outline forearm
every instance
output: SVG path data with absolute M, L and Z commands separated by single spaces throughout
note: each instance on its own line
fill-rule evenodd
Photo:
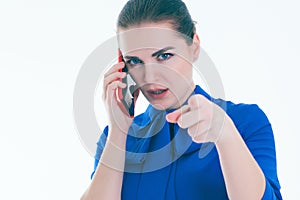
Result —
M 120 200 L 121 198 L 121 193 L 123 177 L 124 166 L 125 160 L 125 155 L 126 135 L 122 133 L 118 133 L 114 132 L 113 134 L 110 133 L 108 138 L 104 149 L 99 163 L 94 175 L 91 183 L 89 187 L 84 194 L 81 199 L 84 200 L 91 200 L 95 199 L 99 200 L 103 199 Z
M 244 142 L 238 131 L 230 120 L 224 127 L 222 136 L 218 142 L 216 143 L 216 147 L 218 151 L 221 166 L 226 186 L 227 191 L 229 198 L 233 200 L 237 199 L 250 200 L 260 200 L 264 194 L 265 186 L 265 179 L 264 175 L 262 171 Z

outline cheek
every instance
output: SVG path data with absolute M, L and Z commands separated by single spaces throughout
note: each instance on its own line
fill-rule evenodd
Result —
M 173 66 L 173 68 L 172 68 L 178 79 L 188 79 L 190 82 L 191 77 L 192 79 L 192 74 L 193 68 L 191 63 L 190 65 L 190 63 L 186 61 L 181 59 L 182 60 L 177 61 Z

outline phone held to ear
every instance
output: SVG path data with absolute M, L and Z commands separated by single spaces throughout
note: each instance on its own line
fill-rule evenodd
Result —
M 125 62 L 124 61 L 122 54 L 120 50 L 118 50 L 118 60 L 119 62 L 123 62 L 125 63 L 125 67 L 119 70 L 121 72 L 126 72 L 127 75 L 123 78 L 122 77 L 122 82 L 125 83 L 126 83 L 126 88 L 120 89 L 118 89 L 118 96 L 120 100 L 121 101 L 130 117 L 133 118 L 134 116 L 134 112 L 136 99 L 139 91 L 136 88 L 136 83 L 128 72 L 128 69 Z

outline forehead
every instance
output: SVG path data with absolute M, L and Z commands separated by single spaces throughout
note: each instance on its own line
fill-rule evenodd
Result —
M 138 26 L 131 27 L 127 29 L 120 29 L 118 33 L 118 38 L 119 46 L 122 52 L 126 54 L 126 53 L 144 49 L 161 49 L 170 46 L 177 48 L 182 48 L 187 45 L 184 36 L 178 32 L 173 29 L 171 24 L 167 23 L 148 23 L 150 24 L 145 24 Z

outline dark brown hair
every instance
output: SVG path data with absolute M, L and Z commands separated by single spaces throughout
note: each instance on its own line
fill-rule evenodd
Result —
M 180 0 L 129 0 L 125 5 L 121 11 L 119 15 L 117 23 L 117 27 L 123 28 L 125 29 L 130 27 L 134 25 L 139 25 L 144 22 L 156 22 L 169 21 L 173 26 L 175 30 L 184 35 L 186 40 L 188 44 L 191 44 L 195 31 L 195 25 L 184 2 Z

